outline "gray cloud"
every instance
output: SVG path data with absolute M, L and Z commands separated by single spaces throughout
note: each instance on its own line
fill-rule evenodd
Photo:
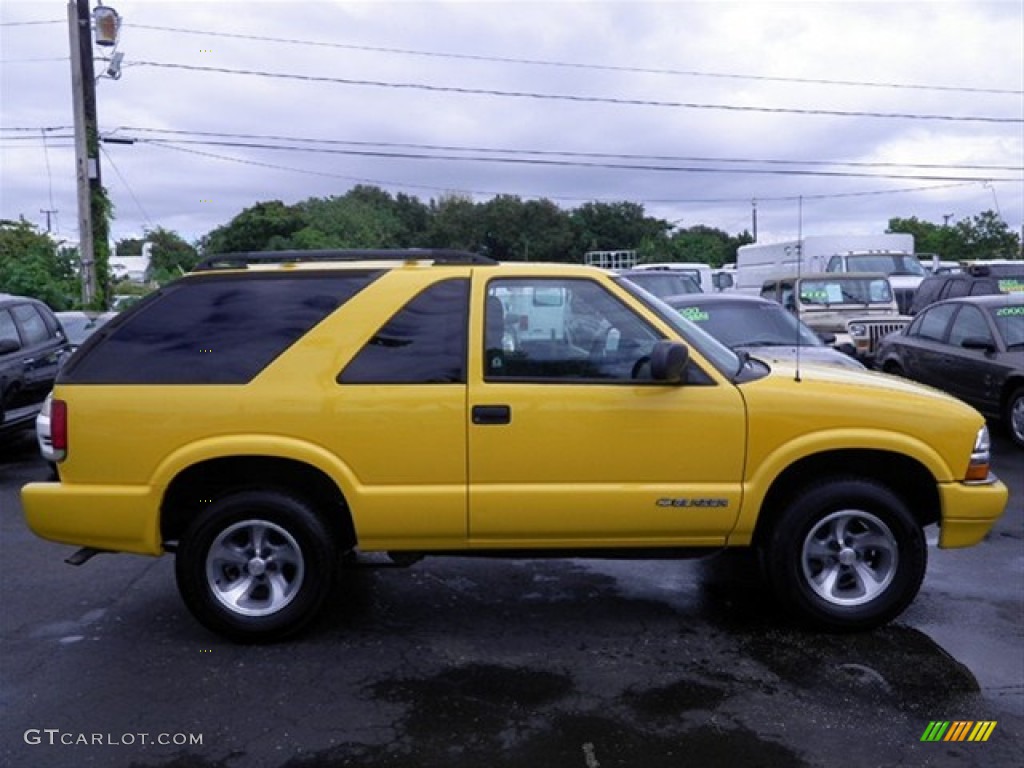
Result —
M 624 103 L 637 101 L 786 109 L 1024 118 L 1024 20 L 1020 3 L 287 3 L 215 2 L 112 2 L 124 19 L 119 49 L 125 53 L 123 78 L 98 84 L 101 131 L 138 139 L 134 146 L 107 145 L 101 160 L 105 181 L 117 208 L 113 237 L 138 236 L 147 227 L 163 226 L 195 239 L 257 201 L 343 194 L 355 183 L 370 183 L 427 200 L 450 191 L 550 198 L 567 208 L 588 200 L 641 201 L 651 215 L 738 232 L 751 227 L 752 200 L 756 200 L 762 238 L 789 237 L 801 225 L 806 233 L 882 232 L 890 216 L 961 219 L 997 207 L 1010 227 L 1020 232 L 1024 204 L 1022 124 L 779 113 Z M 72 124 L 65 4 L 7 1 L 2 7 L 0 216 L 46 223 L 40 210 L 58 209 L 59 236 L 74 238 L 75 190 L 69 131 L 40 131 Z M 689 172 L 349 155 L 179 143 L 197 132 L 225 133 L 306 139 L 641 156 L 661 159 L 574 158 L 578 162 L 687 167 Z M 616 100 L 576 101 L 353 84 L 357 81 Z M 753 172 L 786 169 L 879 174 L 879 178 L 766 174 Z M 899 175 L 1009 179 L 990 183 L 880 177 Z M 842 85 L 837 81 L 954 87 L 962 90 Z M 732 159 L 815 162 L 804 166 L 727 161 Z M 166 65 L 252 71 L 249 75 L 175 68 Z M 892 164 L 884 167 L 822 166 L 824 162 Z M 1007 167 L 1015 171 L 957 169 L 967 165 Z M 574 159 L 549 153 L 548 161 Z

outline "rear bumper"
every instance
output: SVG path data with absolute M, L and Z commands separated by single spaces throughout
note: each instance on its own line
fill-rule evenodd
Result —
M 61 543 L 104 550 L 156 555 L 164 553 L 159 533 L 159 504 L 147 486 L 71 485 L 63 483 L 31 483 L 22 488 L 21 497 L 27 523 L 32 531 L 42 538 Z
M 973 546 L 981 541 L 1004 512 L 1008 499 L 1008 488 L 992 474 L 989 481 L 975 484 L 957 483 L 945 483 L 939 485 L 942 513 L 939 546 L 943 548 L 953 548 Z

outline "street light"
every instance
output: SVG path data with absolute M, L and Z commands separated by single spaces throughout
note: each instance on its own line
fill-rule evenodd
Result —
M 92 14 L 95 26 L 95 41 L 97 45 L 107 47 L 116 46 L 121 20 L 116 10 L 108 6 L 103 6 L 101 2 L 94 10 Z

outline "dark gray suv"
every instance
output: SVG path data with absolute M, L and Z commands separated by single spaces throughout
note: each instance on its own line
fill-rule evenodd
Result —
M 53 384 L 60 366 L 70 349 L 60 324 L 51 310 L 43 302 L 30 298 L 0 293 L 0 441 L 19 429 L 31 426 Z

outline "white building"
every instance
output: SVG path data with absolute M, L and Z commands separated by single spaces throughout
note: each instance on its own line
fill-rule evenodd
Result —
M 152 243 L 146 242 L 143 247 L 141 256 L 120 256 L 115 253 L 111 255 L 109 262 L 110 269 L 114 280 L 118 281 L 126 279 L 134 283 L 145 284 L 148 278 Z

